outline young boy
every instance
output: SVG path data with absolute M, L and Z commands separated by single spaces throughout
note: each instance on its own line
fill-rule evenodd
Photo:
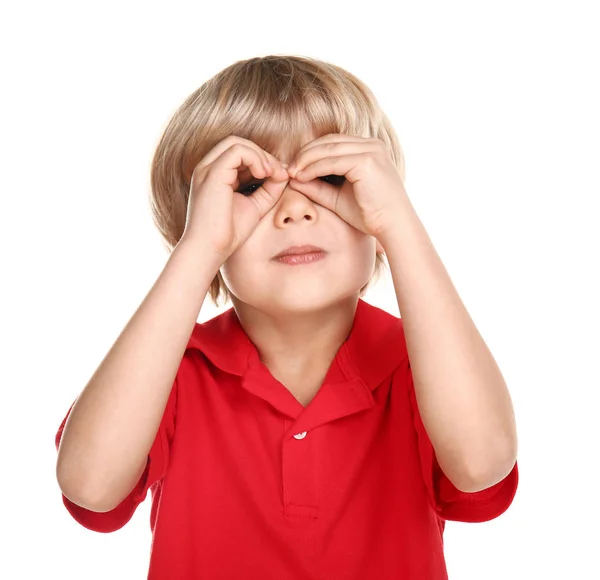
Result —
M 57 434 L 57 475 L 66 509 L 86 528 L 107 533 L 125 526 L 150 488 L 152 494 L 150 579 L 249 578 L 360 580 L 390 578 L 442 580 L 447 577 L 443 548 L 444 521 L 482 522 L 495 518 L 509 508 L 517 489 L 516 437 L 509 392 L 450 284 L 403 190 L 404 166 L 398 139 L 368 88 L 350 73 L 330 64 L 302 57 L 269 56 L 236 63 L 214 77 L 186 100 L 168 125 L 155 154 L 152 170 L 152 207 L 156 224 L 172 252 L 162 273 L 64 419 Z M 390 263 L 402 318 L 397 318 L 361 299 L 383 262 L 384 251 Z M 221 295 L 234 306 L 201 325 L 196 321 L 207 292 L 217 306 Z

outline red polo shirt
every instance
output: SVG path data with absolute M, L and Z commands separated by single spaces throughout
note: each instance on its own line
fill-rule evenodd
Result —
M 460 493 L 441 471 L 418 411 L 401 319 L 360 299 L 351 333 L 337 353 L 319 392 L 305 408 L 272 376 L 239 323 L 233 308 L 194 328 L 180 366 L 143 476 L 127 498 L 111 512 L 97 513 L 81 508 L 62 496 L 66 508 L 82 526 L 100 532 L 113 532 L 126 524 L 150 488 L 152 496 L 150 523 L 153 537 L 148 579 L 153 580 L 237 580 L 241 578 L 283 580 L 440 580 L 448 578 L 443 553 L 444 521 L 481 522 L 496 518 L 511 505 L 518 483 L 518 464 L 502 482 L 478 493 Z M 56 436 L 57 450 L 66 417 Z

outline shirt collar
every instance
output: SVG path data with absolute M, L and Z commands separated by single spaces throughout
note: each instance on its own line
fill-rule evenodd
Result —
M 357 305 L 354 322 L 349 336 L 337 353 L 336 357 L 349 381 L 362 381 L 371 392 L 376 387 L 399 366 L 408 355 L 404 338 L 402 320 L 379 308 L 359 299 Z M 244 377 L 260 363 L 258 351 L 243 329 L 233 307 L 203 323 L 196 323 L 188 344 L 188 348 L 196 349 L 202 352 L 215 366 L 228 373 Z

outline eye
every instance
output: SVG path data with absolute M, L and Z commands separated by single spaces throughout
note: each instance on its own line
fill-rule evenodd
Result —
M 346 178 L 343 176 L 333 174 L 325 176 L 320 176 L 319 179 L 336 187 L 341 186 L 344 182 Z M 243 186 L 236 191 L 242 195 L 249 196 L 251 195 L 262 185 L 263 181 L 258 182 L 260 183 L 253 183 Z
M 333 175 L 322 176 L 318 178 L 320 179 L 335 186 L 340 186 L 344 183 L 345 179 L 345 176 L 334 175 L 332 174 Z
M 258 183 L 257 183 L 246 185 L 238 189 L 238 192 L 242 194 L 242 195 L 249 196 L 257 190 L 262 184 L 262 182 Z M 256 189 L 251 189 L 251 188 L 255 188 Z

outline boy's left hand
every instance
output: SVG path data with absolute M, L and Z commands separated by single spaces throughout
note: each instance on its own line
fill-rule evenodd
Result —
M 407 195 L 400 175 L 389 154 L 385 145 L 380 139 L 355 137 L 341 134 L 328 134 L 306 144 L 300 151 L 288 169 L 291 178 L 290 185 L 320 205 L 336 213 L 342 219 L 355 228 L 378 239 L 386 235 L 397 223 L 398 212 L 403 211 L 402 205 Z M 342 185 L 333 185 L 314 178 L 335 175 L 346 177 Z

